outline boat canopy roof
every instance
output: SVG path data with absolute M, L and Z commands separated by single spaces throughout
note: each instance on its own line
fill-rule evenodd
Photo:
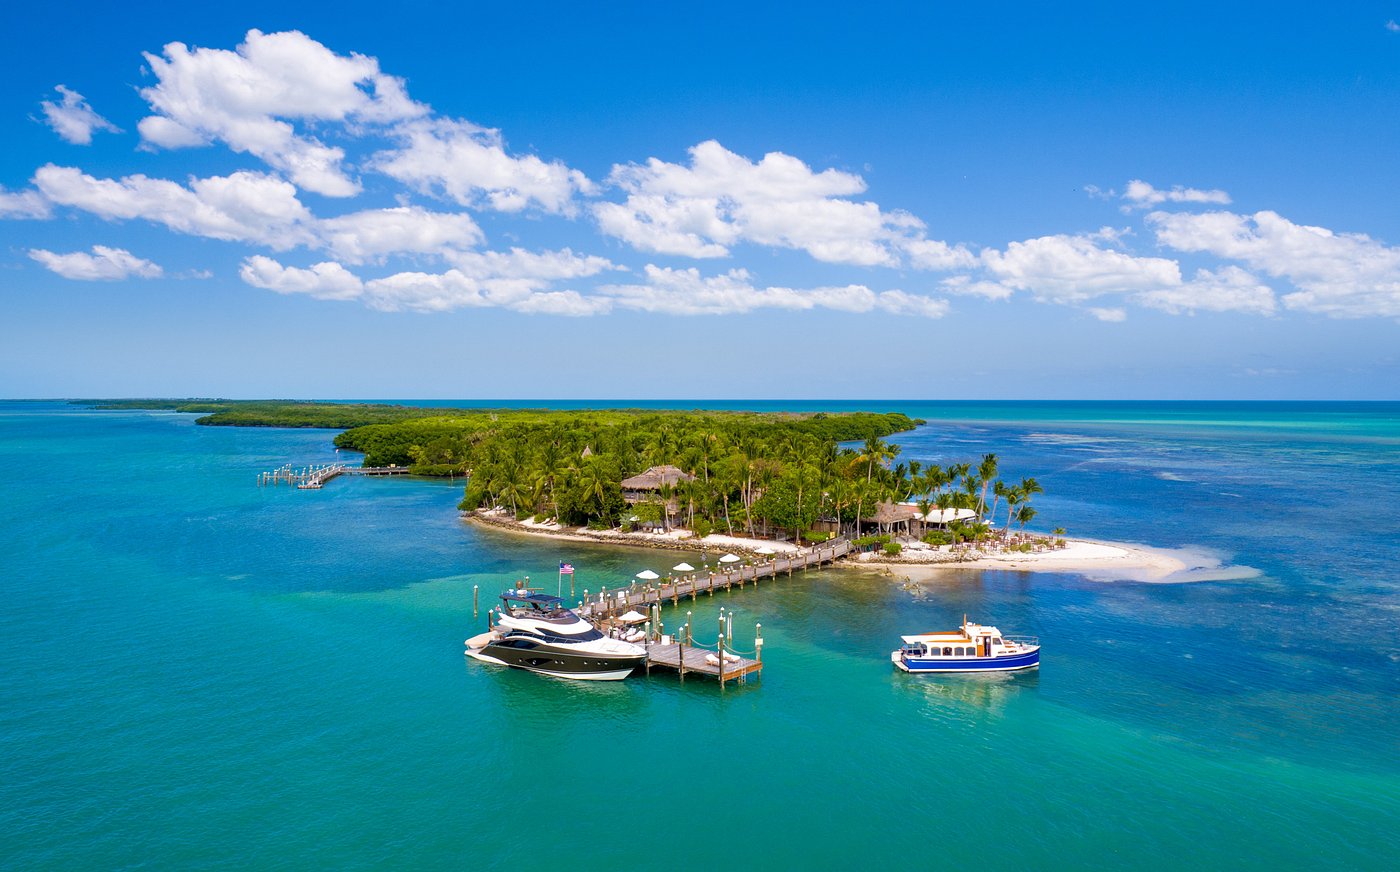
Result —
M 501 599 L 510 602 L 524 602 L 544 606 L 555 606 L 560 604 L 564 601 L 559 597 L 531 591 L 514 590 L 501 593 Z

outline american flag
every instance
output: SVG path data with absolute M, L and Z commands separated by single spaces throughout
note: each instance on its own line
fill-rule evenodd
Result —
M 561 575 L 566 574 L 572 575 L 574 572 L 573 564 L 561 562 L 559 566 L 559 572 Z

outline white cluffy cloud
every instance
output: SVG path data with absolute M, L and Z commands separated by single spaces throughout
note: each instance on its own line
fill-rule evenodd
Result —
M 1287 279 L 1297 290 L 1282 296 L 1285 307 L 1326 314 L 1335 317 L 1400 317 L 1400 248 L 1389 246 L 1364 234 L 1340 233 L 1321 227 L 1296 224 L 1270 210 L 1247 215 L 1229 212 L 1189 213 L 1154 212 L 1147 216 L 1147 223 L 1154 228 L 1158 242 L 1180 251 L 1205 253 L 1241 262 L 1268 275 Z
M 1015 291 L 1027 291 L 1040 301 L 1077 306 L 1108 295 L 1123 295 L 1137 304 L 1176 314 L 1204 311 L 1231 311 L 1270 315 L 1277 309 L 1273 291 L 1243 269 L 1228 266 L 1216 271 L 1200 269 L 1188 280 L 1183 277 L 1178 261 L 1165 258 L 1138 256 L 1103 244 L 1118 245 L 1123 232 L 1105 229 L 1095 234 L 1047 236 L 1009 244 L 1004 251 L 988 249 L 982 252 L 984 269 L 995 281 L 976 282 L 958 276 L 943 282 L 944 288 L 954 293 L 975 294 L 995 299 L 1005 298 Z M 1101 321 L 1122 321 L 1127 315 L 1121 307 L 1088 307 L 1088 311 Z
M 532 206 L 548 213 L 571 215 L 576 212 L 575 194 L 592 192 L 594 186 L 584 174 L 557 161 L 547 162 L 533 155 L 517 157 L 507 153 L 500 131 L 483 128 L 462 120 L 425 119 L 398 125 L 393 134 L 401 141 L 399 147 L 373 155 L 368 166 L 421 192 L 443 196 L 463 206 L 485 205 L 502 212 L 517 212 Z
M 43 249 L 33 249 L 28 252 L 30 257 L 51 271 L 66 278 L 78 280 L 119 280 L 132 277 L 147 278 L 157 278 L 163 275 L 163 269 L 153 262 L 133 255 L 127 250 L 94 245 L 91 254 L 81 251 L 62 254 Z
M 280 250 L 313 241 L 311 212 L 297 199 L 295 188 L 287 182 L 268 175 L 244 171 L 225 176 L 193 179 L 188 187 L 172 181 L 136 175 L 115 179 L 98 179 L 75 168 L 46 165 L 36 171 L 33 182 L 40 193 L 51 203 L 77 208 L 106 219 L 142 219 L 162 224 L 177 232 L 217 239 L 258 243 Z
M 385 209 L 361 211 L 317 222 L 316 231 L 331 254 L 349 263 L 379 261 L 392 254 L 410 253 L 443 256 L 481 243 L 483 235 L 475 221 L 466 213 L 445 213 L 433 212 L 417 207 L 399 207 Z
M 990 249 L 982 251 L 981 258 L 986 272 L 999 284 L 1010 289 L 1030 292 L 1040 301 L 1077 304 L 1105 294 L 1139 292 L 1180 285 L 1182 280 L 1179 265 L 1171 259 L 1135 256 L 1120 250 L 1103 247 L 1100 242 L 1115 239 L 1115 231 L 1102 231 L 1091 235 L 1054 235 L 1010 243 L 1004 251 Z M 990 289 L 982 292 L 984 296 L 997 296 Z
M 1145 208 L 1165 203 L 1226 205 L 1231 203 L 1231 199 L 1227 192 L 1218 189 L 1206 190 L 1174 186 L 1169 190 L 1161 190 L 1142 180 L 1131 180 L 1126 187 L 1121 199 L 1128 200 L 1132 207 Z
M 359 185 L 343 171 L 344 151 L 296 129 L 290 121 L 388 123 L 421 116 L 429 110 L 408 97 L 401 79 L 381 73 L 376 59 L 357 54 L 339 55 L 298 31 L 267 34 L 251 29 L 236 50 L 194 48 L 178 42 L 167 43 L 161 55 L 144 55 L 158 83 L 139 92 L 155 112 L 137 126 L 146 144 L 169 149 L 221 141 L 235 151 L 252 154 L 285 174 L 301 188 L 328 196 L 345 197 L 359 192 Z
M 285 266 L 266 256 L 255 255 L 245 259 L 240 269 L 240 276 L 246 284 L 284 294 L 302 294 L 325 300 L 346 300 L 358 298 L 363 292 L 363 282 L 338 263 L 322 262 L 305 269 Z
M 607 299 L 584 296 L 576 291 L 553 289 L 553 282 L 595 275 L 617 267 L 604 258 L 578 255 L 568 249 L 538 253 L 515 249 L 508 252 L 470 252 L 453 255 L 458 267 L 442 273 L 402 272 L 365 282 L 336 262 L 323 262 L 306 269 L 285 266 L 270 258 L 256 255 L 245 260 L 239 273 L 247 284 L 285 294 L 305 294 L 323 300 L 360 300 L 371 308 L 386 311 L 442 312 L 463 308 L 501 307 L 528 313 L 584 316 L 608 310 L 611 304 Z
M 601 229 L 641 250 L 700 258 L 723 257 L 740 241 L 801 250 L 823 262 L 871 266 L 897 266 L 906 254 L 913 266 L 941 270 L 972 263 L 974 257 L 964 249 L 924 238 L 922 221 L 904 212 L 883 212 L 877 204 L 847 199 L 867 189 L 861 176 L 833 169 L 815 172 L 800 159 L 775 151 L 754 163 L 712 140 L 691 147 L 689 167 L 652 158 L 644 164 L 615 165 L 608 180 L 628 194 L 624 203 L 596 203 L 593 211 Z
M 33 180 L 37 191 L 5 196 L 34 198 L 16 202 L 16 208 L 37 208 L 52 203 L 80 209 L 109 220 L 143 219 L 189 235 L 263 245 L 278 251 L 299 247 L 325 250 L 341 261 L 354 264 L 382 261 L 390 255 L 417 254 L 445 257 L 480 244 L 484 236 L 475 221 L 466 213 L 443 213 L 412 207 L 363 210 L 328 219 L 317 219 L 298 198 L 294 185 L 270 175 L 243 171 L 224 177 L 193 178 L 188 185 L 139 175 L 100 180 L 75 168 L 47 165 L 38 169 Z
M 51 213 L 50 203 L 37 191 L 29 190 L 10 193 L 0 186 L 0 218 L 11 219 L 36 219 L 49 217 Z
M 863 285 L 801 289 L 781 287 L 756 287 L 747 271 L 740 269 L 709 277 L 702 277 L 697 269 L 674 269 L 648 265 L 645 269 L 645 283 L 606 285 L 598 290 L 621 308 L 677 315 L 719 315 L 743 313 L 766 308 L 793 310 L 830 309 L 855 313 L 878 310 L 937 318 L 947 313 L 947 301 L 907 293 L 899 290 L 876 292 Z
M 61 138 L 71 144 L 90 145 L 94 131 L 120 132 L 118 128 L 93 110 L 81 94 L 60 84 L 54 88 L 61 96 L 61 101 L 57 103 L 46 100 L 40 103 L 46 122 Z

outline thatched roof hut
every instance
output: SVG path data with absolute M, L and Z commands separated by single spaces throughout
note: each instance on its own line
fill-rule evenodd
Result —
M 672 486 L 681 481 L 692 481 L 695 477 L 672 465 L 650 467 L 644 472 L 621 481 L 621 487 L 624 492 L 656 491 L 665 486 Z
M 916 507 L 887 501 L 877 505 L 872 516 L 864 519 L 885 526 L 896 523 L 907 522 L 921 515 Z

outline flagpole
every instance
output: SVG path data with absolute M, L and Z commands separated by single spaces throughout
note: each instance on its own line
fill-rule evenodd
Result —
M 557 595 L 562 598 L 562 583 L 563 567 L 562 562 L 559 567 L 559 572 L 557 590 Z

